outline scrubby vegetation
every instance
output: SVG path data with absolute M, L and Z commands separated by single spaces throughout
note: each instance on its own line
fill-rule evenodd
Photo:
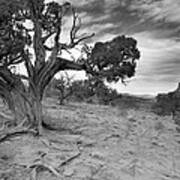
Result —
M 74 100 L 87 102 L 92 103 L 97 103 L 106 105 L 111 104 L 112 101 L 120 96 L 117 91 L 110 88 L 105 85 L 104 82 L 93 78 L 90 78 L 90 79 L 82 81 L 76 81 L 72 83 L 72 87 L 73 91 L 72 97 Z
M 59 105 L 63 105 L 65 102 L 66 101 L 70 98 L 71 95 L 72 97 L 73 91 L 74 91 L 72 86 L 73 80 L 73 76 L 69 76 L 67 72 L 65 72 L 65 73 L 61 75 L 59 79 L 57 79 L 53 78 L 50 83 L 47 87 L 45 93 L 45 97 L 53 97 L 58 99 L 59 101 Z
M 117 90 L 111 88 L 107 86 L 104 82 L 97 79 L 91 77 L 91 78 L 84 80 L 75 80 L 70 83 L 66 86 L 67 81 L 62 81 L 61 84 L 63 83 L 63 86 L 61 86 L 63 92 L 68 95 L 66 99 L 70 102 L 84 102 L 94 104 L 117 106 L 123 109 L 131 108 L 138 109 L 144 108 L 149 109 L 151 109 L 152 104 L 154 103 L 154 99 L 153 98 L 149 98 L 139 97 L 127 94 L 118 93 Z M 46 91 L 47 97 L 53 97 L 57 98 L 62 95 L 60 94 L 62 93 L 57 90 L 56 86 L 63 78 L 61 78 L 57 80 L 55 79 L 51 82 Z
M 172 115 L 172 116 L 174 120 L 177 125 L 180 125 L 180 82 L 176 90 L 172 92 L 170 92 L 166 94 L 158 94 L 156 98 L 156 102 L 153 107 L 153 111 L 158 114 L 163 116 L 166 115 Z

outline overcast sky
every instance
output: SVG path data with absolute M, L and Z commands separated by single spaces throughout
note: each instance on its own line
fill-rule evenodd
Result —
M 109 40 L 114 37 L 123 34 L 134 37 L 138 42 L 138 47 L 141 52 L 141 58 L 138 64 L 136 75 L 135 77 L 131 79 L 127 86 L 123 86 L 120 82 L 112 86 L 115 87 L 121 92 L 126 92 L 136 94 L 156 94 L 162 92 L 166 92 L 174 90 L 180 80 L 180 0 L 70 0 L 77 8 L 83 23 L 82 32 L 95 32 L 96 36 L 91 40 L 96 41 L 104 41 Z

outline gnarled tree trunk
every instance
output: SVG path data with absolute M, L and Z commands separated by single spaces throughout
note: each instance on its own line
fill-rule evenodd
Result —
M 12 126 L 18 126 L 20 123 L 23 126 L 31 128 L 37 131 L 38 135 L 42 133 L 42 124 L 43 116 L 42 103 L 42 99 L 37 91 L 32 91 L 31 87 L 25 87 L 25 85 L 20 81 L 16 82 L 11 88 L 7 89 L 7 87 L 3 86 L 0 90 L 0 95 L 4 100 L 7 104 L 9 108 L 14 115 L 15 119 L 10 122 Z

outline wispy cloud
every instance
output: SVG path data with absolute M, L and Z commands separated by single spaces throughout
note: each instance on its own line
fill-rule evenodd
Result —
M 144 21 L 145 20 L 151 18 L 155 21 L 163 21 L 175 23 L 180 23 L 180 1 L 176 0 L 145 0 L 147 1 L 141 0 L 134 0 L 134 2 L 130 5 L 130 9 L 133 10 L 138 10 L 141 15 L 143 14 Z
M 145 31 L 143 32 L 142 32 L 134 34 L 134 37 L 138 40 L 139 44 L 139 47 L 142 53 L 141 61 L 139 62 L 140 64 L 144 62 L 145 63 L 147 63 L 142 66 L 147 70 L 148 70 L 152 72 L 153 68 L 155 69 L 160 67 L 162 72 L 164 70 L 165 66 L 167 66 L 173 69 L 173 68 L 178 67 L 180 68 L 180 42 L 178 42 L 172 38 L 162 38 L 160 39 L 156 38 L 152 32 Z M 180 76 L 180 73 L 176 71 L 172 71 L 172 73 L 178 73 Z

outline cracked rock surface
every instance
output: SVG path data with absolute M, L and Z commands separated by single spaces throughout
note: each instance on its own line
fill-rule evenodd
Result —
M 176 130 L 176 126 L 170 116 L 160 117 L 148 111 L 131 109 L 122 110 L 117 107 L 104 106 L 81 103 L 74 103 L 64 106 L 55 106 L 51 100 L 44 102 L 46 117 L 45 122 L 58 129 L 53 131 L 45 130 L 43 136 L 38 138 L 31 135 L 23 135 L 14 137 L 0 144 L 0 180 L 66 180 L 136 180 L 180 180 L 180 135 Z

